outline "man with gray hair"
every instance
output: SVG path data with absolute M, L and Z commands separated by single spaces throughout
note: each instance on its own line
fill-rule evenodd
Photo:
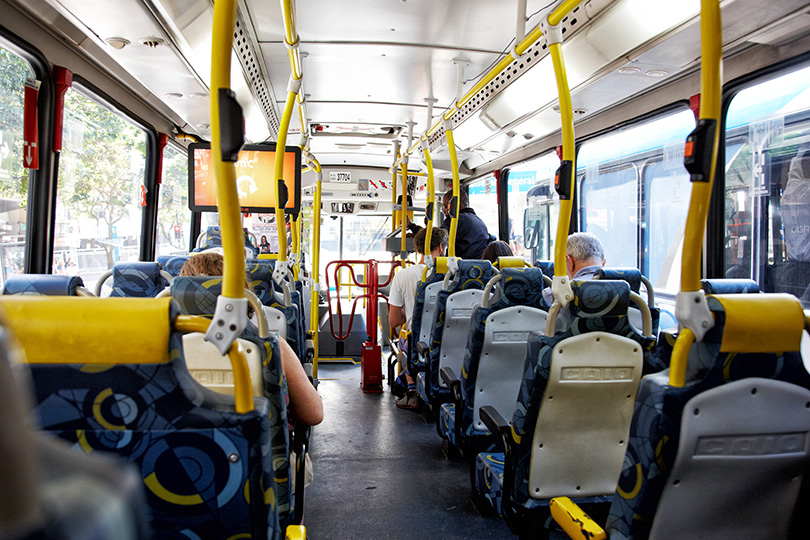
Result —
M 588 280 L 592 279 L 598 270 L 605 265 L 606 260 L 603 247 L 599 239 L 591 233 L 583 232 L 579 232 L 569 235 L 567 242 L 566 257 L 566 271 L 570 279 Z

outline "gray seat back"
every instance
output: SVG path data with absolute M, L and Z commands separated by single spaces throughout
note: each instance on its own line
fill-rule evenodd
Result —
M 427 286 L 425 290 L 425 299 L 422 310 L 420 335 L 418 337 L 418 342 L 430 344 L 432 326 L 431 321 L 433 321 L 438 291 L 442 290 L 443 282 L 439 281 Z
M 534 432 L 529 479 L 529 496 L 539 499 L 560 496 L 578 497 L 611 494 L 615 491 L 625 454 L 636 394 L 641 377 L 643 358 L 642 348 L 637 342 L 625 337 L 600 331 L 595 331 L 566 338 L 554 345 L 548 379 Z
M 787 537 L 790 519 L 808 461 L 810 446 L 810 391 L 797 385 L 770 379 L 748 378 L 711 389 L 692 398 L 685 406 L 681 422 L 681 436 L 677 456 L 654 518 L 650 538 L 765 539 Z
M 444 327 L 441 341 L 439 370 L 445 367 L 451 368 L 457 376 L 460 376 L 465 351 L 474 307 L 480 305 L 484 291 L 476 289 L 468 289 L 451 294 L 447 300 Z M 440 379 L 439 383 L 442 388 L 447 388 L 446 383 Z
M 546 324 L 547 312 L 539 309 L 526 306 L 512 306 L 488 315 L 485 325 L 484 342 L 478 368 L 474 401 L 474 428 L 483 431 L 487 430 L 480 418 L 480 408 L 487 405 L 493 406 L 504 417 L 509 417 L 514 409 L 523 376 L 528 339 L 531 332 L 542 331 Z

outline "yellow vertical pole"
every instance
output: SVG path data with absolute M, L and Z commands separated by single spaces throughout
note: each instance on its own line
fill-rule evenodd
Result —
M 561 117 L 563 148 L 562 157 L 563 161 L 570 161 L 572 166 L 567 170 L 569 174 L 568 178 L 559 178 L 560 184 L 569 186 L 570 199 L 560 201 L 560 208 L 555 245 L 554 270 L 555 276 L 566 277 L 566 263 L 565 259 L 568 233 L 570 223 L 575 185 L 574 180 L 575 162 L 575 141 L 571 98 L 564 61 L 562 53 L 561 43 L 553 43 L 548 47 L 552 58 L 557 84 Z
M 406 245 L 407 203 L 407 196 L 408 160 L 403 158 L 401 174 L 402 182 L 402 200 L 401 209 L 399 214 L 401 234 L 401 246 L 400 259 L 405 260 L 407 256 Z
M 313 292 L 311 300 L 310 325 L 314 349 L 315 352 L 313 362 L 313 378 L 317 380 L 318 375 L 319 347 L 318 341 L 319 327 L 319 292 L 320 288 L 319 279 L 320 249 L 320 230 L 321 208 L 322 173 L 321 167 L 319 163 L 316 159 L 312 158 L 312 166 L 316 174 L 316 185 L 314 197 L 312 223 L 312 254 Z
M 719 140 L 719 117 L 721 110 L 722 69 L 721 65 L 722 51 L 722 29 L 720 8 L 717 0 L 701 0 L 701 99 L 699 120 L 714 120 L 718 122 L 714 135 L 711 164 L 708 181 L 693 182 L 688 217 L 686 224 L 682 259 L 681 290 L 689 292 L 700 290 L 701 262 L 702 246 L 715 172 Z
M 452 183 L 453 181 L 452 190 L 456 206 L 450 224 L 448 254 L 451 258 L 455 256 L 455 242 L 458 224 L 458 218 L 460 210 L 460 189 L 459 166 L 452 128 L 452 123 L 448 120 L 444 120 L 446 137 L 451 160 Z
M 219 89 L 230 89 L 231 54 L 236 15 L 236 0 L 222 0 L 214 11 L 212 43 L 211 104 L 212 162 L 217 188 L 218 207 L 222 236 L 224 262 L 223 296 L 231 298 L 242 298 L 244 294 L 244 253 L 238 197 L 235 180 L 235 169 L 233 163 L 222 161 L 222 155 Z
M 426 233 L 424 251 L 425 257 L 430 256 L 431 250 L 433 222 L 433 211 L 435 200 L 435 185 L 433 165 L 429 149 L 429 144 L 425 138 L 422 143 L 427 171 L 427 201 L 425 213 Z
M 290 121 L 297 95 L 297 91 L 288 91 L 287 99 L 283 111 L 278 134 L 275 158 L 274 177 L 274 190 L 276 210 L 276 217 L 279 239 L 279 248 L 278 261 L 283 262 L 287 261 L 287 241 L 285 217 L 285 210 L 281 205 L 279 184 L 283 179 L 283 171 L 286 141 Z

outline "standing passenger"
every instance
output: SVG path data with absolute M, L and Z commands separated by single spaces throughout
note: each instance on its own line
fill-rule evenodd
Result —
M 481 259 L 484 249 L 495 239 L 489 234 L 485 224 L 468 205 L 468 195 L 464 190 L 460 190 L 458 221 L 455 242 L 455 256 L 464 259 Z M 452 196 L 452 191 L 447 191 L 443 197 L 443 211 L 445 218 L 442 224 L 442 228 L 449 232 L 451 223 L 450 212 L 450 203 Z
M 414 248 L 420 255 L 419 263 L 400 270 L 395 275 L 391 284 L 389 299 L 389 323 L 392 329 L 404 324 L 405 329 L 411 330 L 417 282 L 421 281 L 425 266 L 424 253 L 426 229 L 422 228 L 414 238 Z M 440 228 L 433 228 L 430 246 L 430 254 L 433 258 L 442 255 L 447 244 L 447 232 Z M 416 407 L 417 401 L 414 381 L 406 374 L 408 389 L 407 394 L 396 400 L 397 406 L 411 409 Z

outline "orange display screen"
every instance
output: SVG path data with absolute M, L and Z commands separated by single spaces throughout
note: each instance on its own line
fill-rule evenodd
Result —
M 275 212 L 275 195 L 273 182 L 275 165 L 275 144 L 247 145 L 239 152 L 239 160 L 235 163 L 237 192 L 241 211 L 264 213 Z M 213 177 L 210 145 L 206 143 L 196 143 L 189 146 L 189 206 L 192 211 L 217 211 L 217 200 L 216 185 Z M 299 147 L 287 147 L 284 158 L 283 177 L 287 190 L 288 199 L 285 209 L 288 214 L 300 211 L 301 169 L 301 152 Z

